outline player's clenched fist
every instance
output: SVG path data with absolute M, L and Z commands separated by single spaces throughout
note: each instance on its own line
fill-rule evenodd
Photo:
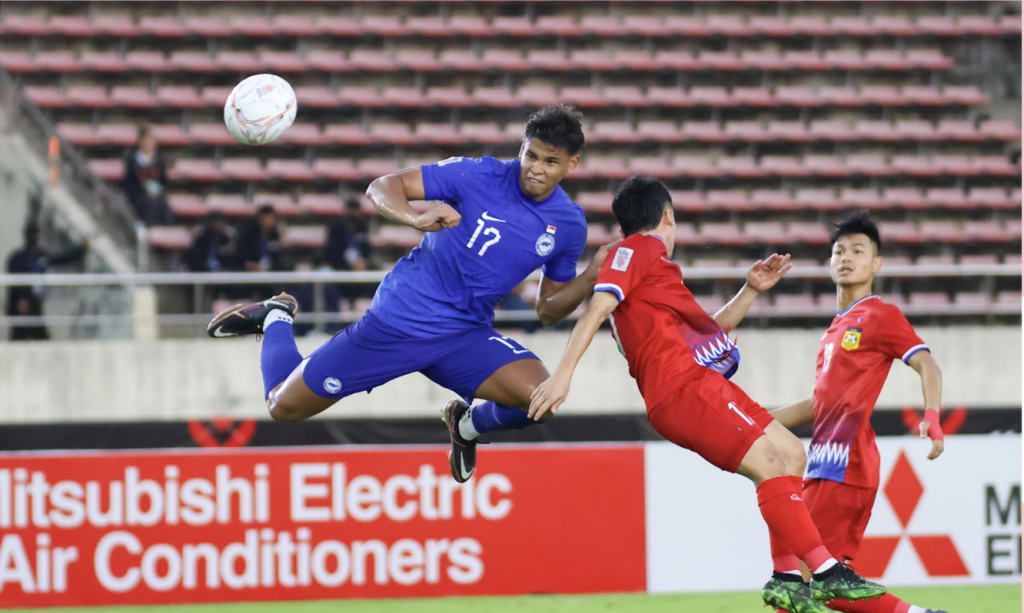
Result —
M 534 390 L 531 396 L 531 404 L 528 413 L 528 417 L 536 421 L 541 421 L 550 410 L 551 415 L 555 414 L 568 395 L 570 384 L 569 380 L 556 374 L 543 382 Z
M 413 227 L 424 232 L 434 232 L 448 228 L 452 228 L 458 225 L 461 219 L 461 214 L 448 204 L 443 203 L 418 216 Z

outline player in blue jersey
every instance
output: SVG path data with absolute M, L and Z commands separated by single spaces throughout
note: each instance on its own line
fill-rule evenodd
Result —
M 365 315 L 303 360 L 295 345 L 291 324 L 298 305 L 287 293 L 250 305 L 237 305 L 216 316 L 207 329 L 213 337 L 264 333 L 261 363 L 267 403 L 273 419 L 298 423 L 324 410 L 345 396 L 366 391 L 411 372 L 419 372 L 462 397 L 447 403 L 443 413 L 453 445 L 448 457 L 453 478 L 464 483 L 474 472 L 476 437 L 485 432 L 524 428 L 534 423 L 527 415 L 533 389 L 550 376 L 533 352 L 491 328 L 496 304 L 538 267 L 543 272 L 535 311 L 547 326 L 568 316 L 591 293 L 608 248 L 601 248 L 583 274 L 576 276 L 576 265 L 585 247 L 587 231 L 584 213 L 559 186 L 560 181 L 577 167 L 584 140 L 579 113 L 570 107 L 555 105 L 541 109 L 528 119 L 518 160 L 453 158 L 421 167 L 406 169 L 373 181 L 366 193 L 384 218 L 425 231 L 424 240 L 385 277 Z M 443 203 L 421 214 L 409 205 L 411 200 L 439 200 Z M 472 398 L 485 400 L 471 409 Z

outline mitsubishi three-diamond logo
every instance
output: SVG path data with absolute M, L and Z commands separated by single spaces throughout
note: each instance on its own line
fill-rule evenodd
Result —
M 907 535 L 907 528 L 924 492 L 924 487 L 902 449 L 883 489 L 884 494 L 902 527 L 901 535 L 865 537 L 854 563 L 858 572 L 864 577 L 879 578 L 883 576 L 901 540 L 905 538 L 909 540 L 928 576 L 933 577 L 946 577 L 969 576 L 969 572 L 962 559 L 950 535 Z

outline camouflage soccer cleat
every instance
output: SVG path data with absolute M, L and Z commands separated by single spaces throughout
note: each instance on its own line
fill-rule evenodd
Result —
M 835 599 L 841 599 L 853 601 L 879 597 L 887 592 L 887 588 L 881 585 L 862 578 L 847 565 L 840 563 L 831 569 L 826 577 L 820 580 L 812 576 L 810 585 L 814 598 L 822 602 L 828 602 Z
M 459 422 L 466 413 L 470 410 L 470 406 L 461 399 L 457 398 L 448 402 L 442 410 L 442 419 L 448 427 L 452 447 L 448 454 L 450 471 L 454 480 L 460 483 L 468 481 L 472 476 L 475 469 L 477 440 L 465 440 L 459 432 Z
M 791 613 L 831 613 L 831 609 L 813 598 L 810 586 L 797 577 L 790 579 L 781 579 L 776 575 L 765 585 L 761 593 L 762 599 L 766 606 L 787 611 Z
M 293 317 L 299 308 L 296 299 L 289 294 L 281 293 L 265 301 L 246 305 L 242 304 L 235 305 L 223 311 L 213 318 L 207 329 L 209 336 L 216 338 L 230 337 L 254 334 L 261 334 L 263 330 L 262 326 L 265 319 L 272 310 L 281 310 Z

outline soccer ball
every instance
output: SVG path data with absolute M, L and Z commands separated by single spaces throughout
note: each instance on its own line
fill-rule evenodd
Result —
M 229 133 L 241 143 L 251 145 L 263 145 L 274 141 L 292 125 L 296 116 L 297 102 L 294 91 L 288 82 L 278 76 L 271 74 L 259 74 L 248 77 L 237 85 L 229 95 L 224 108 L 224 120 Z

